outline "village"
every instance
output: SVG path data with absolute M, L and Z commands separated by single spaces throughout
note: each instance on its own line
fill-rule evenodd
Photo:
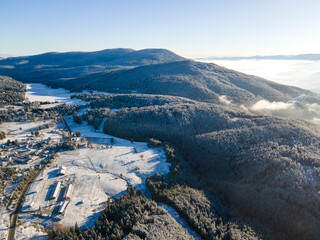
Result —
M 19 202 L 22 196 L 24 189 L 28 186 L 29 180 L 36 176 L 55 156 L 63 142 L 67 138 L 68 133 L 57 111 L 37 109 L 38 104 L 31 103 L 29 104 L 25 103 L 17 106 L 7 106 L 0 109 L 0 118 L 2 122 L 0 125 L 0 131 L 2 135 L 0 142 L 0 156 L 1 176 L 0 200 L 1 212 L 0 225 L 6 227 L 9 231 L 10 223 L 10 218 L 19 206 Z M 0 238 L 3 239 L 9 232 L 2 230 L 0 233 Z

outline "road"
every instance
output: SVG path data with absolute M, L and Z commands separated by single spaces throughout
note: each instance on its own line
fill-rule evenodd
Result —
M 40 174 L 45 168 L 47 164 L 50 161 L 47 161 L 39 170 L 34 176 L 29 179 L 19 196 L 15 209 L 12 214 L 11 219 L 10 227 L 8 236 L 8 240 L 14 240 L 15 233 L 18 216 L 24 200 L 24 197 L 29 187 L 30 183 L 32 183 Z M 59 148 L 57 148 L 55 152 L 52 155 L 53 157 L 55 153 L 59 151 Z
M 45 167 L 45 165 L 43 165 L 40 169 L 34 176 L 30 178 L 20 194 L 17 204 L 11 218 L 11 222 L 8 236 L 8 240 L 14 240 L 15 231 L 16 229 L 16 225 L 18 217 L 19 212 L 22 206 L 24 200 L 24 196 L 28 189 L 31 182 L 34 181 L 43 170 Z

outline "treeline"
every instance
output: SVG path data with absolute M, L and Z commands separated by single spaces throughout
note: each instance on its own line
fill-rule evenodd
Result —
M 87 228 L 80 230 L 78 226 L 68 228 L 57 225 L 52 229 L 48 230 L 49 235 L 51 239 L 58 240 L 83 239 L 107 239 L 118 240 L 126 238 L 129 239 L 174 239 L 192 239 L 165 211 L 157 207 L 157 205 L 154 201 L 150 201 L 139 192 L 137 192 L 134 188 L 130 187 L 127 192 L 118 199 L 114 199 L 113 201 L 108 201 L 104 210 L 99 216 L 92 229 Z
M 6 138 L 6 133 L 2 131 L 0 131 L 0 140 L 2 140 Z
M 181 97 L 177 97 L 158 95 L 136 94 L 104 94 L 86 93 L 84 94 L 75 94 L 71 95 L 71 98 L 78 98 L 84 101 L 89 102 L 91 108 L 103 108 L 107 106 L 111 109 L 118 109 L 126 107 L 135 107 L 139 106 L 140 107 L 156 105 L 160 105 L 178 103 L 195 103 L 191 100 L 186 98 Z
M 101 108 L 97 109 L 92 109 L 94 110 L 88 109 L 85 113 L 80 116 L 76 113 L 76 110 L 73 114 L 73 119 L 75 123 L 80 124 L 83 122 L 81 121 L 87 121 L 88 124 L 93 126 L 96 130 L 98 130 L 104 118 L 109 114 L 110 110 L 111 109 L 105 108 Z
M 22 178 L 11 195 L 11 200 L 14 200 L 18 198 L 20 194 L 26 186 L 26 185 L 30 180 L 31 178 L 35 176 L 36 172 L 37 173 L 35 169 L 31 168 L 33 169 L 28 170 L 24 176 Z
M 24 103 L 22 107 L 23 108 L 11 108 L 0 110 L 0 124 L 1 122 L 12 121 L 30 121 L 45 120 L 52 119 L 56 118 L 58 114 L 56 110 L 57 109 L 46 109 L 46 110 L 38 108 L 38 106 L 34 106 L 34 104 L 32 103 Z
M 26 88 L 24 84 L 13 79 L 9 77 L 4 76 L 0 76 L 0 106 L 8 105 L 13 104 L 24 101 L 25 97 L 25 92 Z
M 0 167 L 0 181 L 2 182 L 8 178 L 15 178 L 18 172 L 14 169 L 11 167 Z M 0 194 L 2 194 L 4 189 L 3 190 L 4 186 L 3 184 L 0 184 Z
M 214 240 L 223 239 L 260 239 L 254 231 L 249 226 L 230 221 L 227 221 L 220 216 L 216 211 L 218 206 L 213 207 L 203 192 L 187 186 L 182 186 L 178 184 L 166 183 L 164 176 L 156 175 L 155 176 L 148 178 L 146 182 L 152 196 L 155 201 L 165 203 L 173 207 L 179 214 L 182 217 L 188 222 L 189 226 L 193 229 L 204 239 L 210 239 Z

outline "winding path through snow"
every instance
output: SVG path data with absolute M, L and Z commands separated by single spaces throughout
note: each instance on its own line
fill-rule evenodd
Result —
M 158 206 L 164 208 L 177 222 L 178 223 L 182 226 L 182 228 L 186 230 L 190 236 L 191 236 L 196 240 L 201 240 L 201 237 L 195 231 L 191 229 L 186 221 L 171 207 L 163 203 L 157 203 Z

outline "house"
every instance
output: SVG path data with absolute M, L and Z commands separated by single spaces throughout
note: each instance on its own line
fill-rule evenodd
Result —
M 66 171 L 66 167 L 65 166 L 61 166 L 59 169 L 57 174 L 58 176 L 65 175 Z
M 60 190 L 61 184 L 61 182 L 58 182 L 56 183 L 51 196 L 50 199 L 56 199 L 58 196 Z

